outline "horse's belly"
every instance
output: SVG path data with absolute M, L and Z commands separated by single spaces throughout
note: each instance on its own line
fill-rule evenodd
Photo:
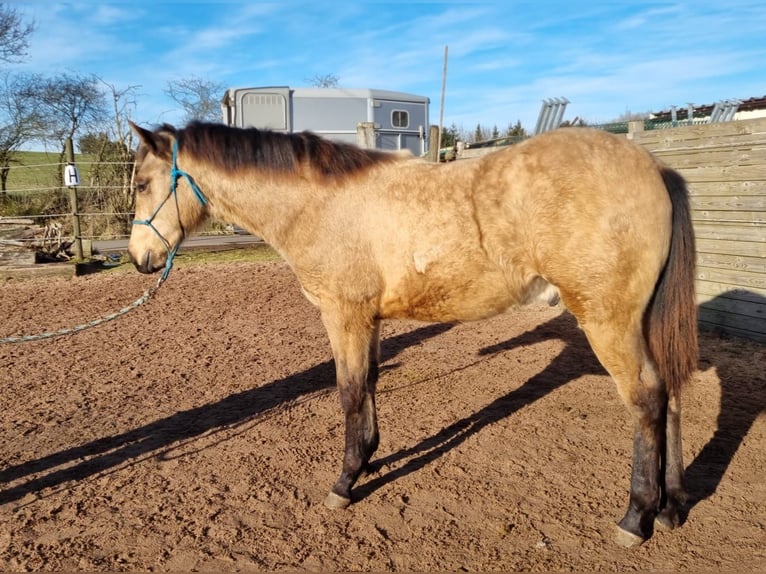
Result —
M 446 322 L 479 320 L 501 313 L 519 302 L 518 296 L 510 290 L 500 271 L 488 273 L 484 272 L 479 275 L 466 274 L 458 277 L 440 274 L 413 273 L 408 275 L 402 280 L 385 291 L 381 301 L 380 314 L 381 318 L 405 318 L 431 322 Z

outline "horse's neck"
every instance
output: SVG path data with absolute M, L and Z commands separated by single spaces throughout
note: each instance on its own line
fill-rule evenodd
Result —
M 205 187 L 211 190 L 210 194 L 211 214 L 214 218 L 238 225 L 262 238 L 275 248 L 280 249 L 289 245 L 298 216 L 312 209 L 312 204 L 318 200 L 315 193 L 311 193 L 306 183 L 296 179 L 293 183 L 286 179 L 279 182 L 279 178 L 250 176 L 240 177 L 223 174 L 212 174 Z

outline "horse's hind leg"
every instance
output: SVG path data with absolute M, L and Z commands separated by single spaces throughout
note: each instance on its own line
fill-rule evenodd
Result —
M 611 323 L 597 325 L 583 321 L 583 327 L 596 355 L 615 381 L 621 398 L 630 410 L 633 424 L 633 460 L 629 505 L 627 512 L 620 522 L 616 538 L 618 543 L 625 546 L 639 545 L 652 534 L 652 524 L 657 513 L 660 501 L 660 472 L 661 454 L 665 447 L 665 428 L 668 399 L 665 388 L 648 356 L 639 321 L 634 321 L 626 327 Z
M 666 419 L 665 449 L 662 467 L 664 478 L 664 489 L 661 510 L 655 521 L 655 527 L 664 530 L 671 530 L 680 525 L 682 519 L 680 514 L 689 499 L 685 488 L 681 433 L 681 412 L 680 397 L 671 396 L 668 401 Z
M 379 376 L 380 350 L 380 332 L 381 324 L 380 320 L 374 320 L 369 343 L 369 354 L 368 371 L 366 379 L 365 396 L 363 403 L 365 414 L 363 418 L 365 422 L 365 429 L 363 446 L 366 462 L 368 462 L 378 447 L 379 443 L 379 434 L 376 411 L 375 398 L 376 388 Z
M 374 393 L 378 375 L 378 355 L 379 321 L 365 319 L 363 314 L 347 315 L 336 310 L 322 310 L 322 317 L 329 336 L 336 365 L 336 375 L 340 398 L 345 417 L 345 447 L 341 474 L 325 500 L 325 505 L 332 508 L 344 508 L 351 503 L 351 489 L 377 448 L 379 439 Z

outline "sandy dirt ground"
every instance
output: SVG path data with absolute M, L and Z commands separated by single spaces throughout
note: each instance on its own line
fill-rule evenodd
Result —
M 354 571 L 766 571 L 766 348 L 759 344 L 708 333 L 702 335 L 700 369 L 685 396 L 684 445 L 692 503 L 685 525 L 671 533 L 659 532 L 638 549 L 626 550 L 612 543 L 615 522 L 624 514 L 629 486 L 631 434 L 628 414 L 571 316 L 559 308 L 530 307 L 482 322 L 455 325 L 394 322 L 384 325 L 378 403 L 382 437 L 376 471 L 363 477 L 354 491 L 355 503 L 347 510 L 328 510 L 321 502 L 340 469 L 343 427 L 329 346 L 316 310 L 301 297 L 297 282 L 283 262 L 192 265 L 178 269 L 148 303 L 105 325 L 62 338 L 0 346 L 0 570 L 239 571 L 253 570 Z M 157 279 L 130 271 L 8 283 L 0 286 L 0 337 L 42 332 L 83 323 L 126 306 Z

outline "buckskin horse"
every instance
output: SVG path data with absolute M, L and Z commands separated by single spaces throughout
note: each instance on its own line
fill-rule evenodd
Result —
M 694 286 L 696 258 L 687 187 L 682 177 L 626 138 L 584 128 L 558 129 L 477 159 L 439 165 L 394 153 L 325 140 L 309 132 L 290 134 L 194 122 L 179 130 L 167 124 L 152 131 L 130 124 L 139 138 L 134 177 L 136 214 L 128 251 L 139 272 L 167 271 L 182 240 L 211 217 L 238 225 L 263 238 L 289 263 L 309 301 L 318 307 L 331 344 L 341 404 L 345 415 L 345 448 L 341 471 L 324 504 L 341 509 L 351 503 L 353 486 L 377 449 L 379 438 L 375 403 L 381 320 L 402 318 L 434 322 L 478 321 L 540 297 L 558 299 L 576 317 L 596 356 L 614 380 L 633 421 L 632 473 L 628 510 L 618 525 L 616 541 L 626 547 L 642 543 L 655 528 L 672 529 L 680 524 L 686 499 L 680 425 L 682 387 L 690 379 L 697 365 L 697 324 Z

